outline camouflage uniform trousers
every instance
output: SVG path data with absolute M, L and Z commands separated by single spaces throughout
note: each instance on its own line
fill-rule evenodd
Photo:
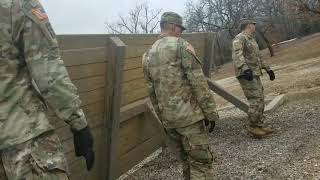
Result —
M 243 78 L 238 78 L 239 81 L 242 89 L 243 89 L 244 94 L 249 102 L 248 118 L 250 123 L 251 128 L 252 127 L 262 127 L 263 125 L 263 116 L 265 104 L 264 103 L 264 89 L 261 80 L 259 76 L 254 76 L 254 78 L 251 82 Z
M 167 137 L 166 142 L 169 148 L 175 153 L 179 160 L 181 160 L 183 164 L 183 175 L 185 180 L 213 180 L 212 164 L 213 160 L 213 156 L 208 143 L 208 130 L 204 126 L 203 120 L 189 126 L 181 128 L 167 129 L 166 130 Z
M 66 159 L 62 150 L 62 146 L 58 137 L 54 132 L 47 132 L 37 137 L 19 145 L 2 150 L 1 154 L 3 166 L 5 170 L 8 180 L 69 180 L 67 173 L 68 170 L 67 167 Z

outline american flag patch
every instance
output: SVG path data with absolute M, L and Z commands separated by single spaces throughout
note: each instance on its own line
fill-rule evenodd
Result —
M 45 11 L 41 8 L 36 8 L 32 9 L 32 14 L 36 16 L 40 21 L 47 19 L 48 19 L 48 17 Z

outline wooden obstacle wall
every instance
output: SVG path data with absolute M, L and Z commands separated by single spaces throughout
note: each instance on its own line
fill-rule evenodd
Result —
M 109 167 L 105 167 L 104 155 L 108 153 L 104 145 L 106 139 L 105 135 L 108 130 L 104 128 L 105 114 L 110 112 L 105 112 L 107 85 L 107 69 L 110 56 L 108 53 L 108 40 L 111 35 L 62 35 L 58 37 L 62 57 L 66 65 L 71 78 L 73 82 L 78 88 L 82 102 L 82 106 L 92 130 L 95 142 L 94 146 L 96 153 L 96 163 L 94 169 L 90 172 L 86 172 L 84 159 L 75 157 L 72 136 L 69 126 L 62 121 L 55 117 L 53 113 L 50 113 L 50 119 L 56 128 L 56 131 L 62 140 L 69 166 L 72 180 L 96 180 L 105 179 L 105 172 Z M 147 110 L 144 99 L 148 96 L 141 65 L 142 55 L 157 39 L 158 35 L 119 35 L 119 37 L 127 46 L 123 71 L 123 78 L 122 83 L 120 124 L 118 142 L 118 151 L 116 155 L 118 163 L 116 177 L 121 175 L 162 146 L 162 129 L 157 120 Z M 203 59 L 207 57 L 207 49 L 208 34 L 204 33 L 196 33 L 183 35 L 195 48 L 199 57 Z M 4 170 L 0 166 L 0 180 L 6 180 Z
M 148 112 L 144 112 L 143 108 L 137 108 L 137 111 L 133 111 L 133 113 L 138 114 L 130 118 L 125 118 L 120 125 L 119 140 L 119 155 L 120 161 L 119 175 L 125 172 L 156 150 L 161 147 L 163 138 L 162 129 L 156 119 Z M 122 89 L 122 106 L 121 111 L 124 112 L 127 110 L 140 106 L 145 103 L 145 99 L 148 95 L 147 89 L 144 78 L 142 66 L 142 56 L 158 38 L 158 35 L 120 35 L 119 37 L 127 46 L 127 50 L 124 69 L 124 75 Z M 187 40 L 193 45 L 199 57 L 203 59 L 206 55 L 207 34 L 203 33 L 197 33 L 193 34 L 187 34 L 182 37 Z

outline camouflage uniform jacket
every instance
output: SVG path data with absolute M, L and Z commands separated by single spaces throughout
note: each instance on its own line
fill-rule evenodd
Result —
M 166 36 L 168 37 L 162 37 L 154 43 L 150 50 L 144 54 L 143 61 L 143 66 L 145 78 L 149 89 L 149 95 L 153 106 L 165 128 L 175 128 L 188 126 L 205 118 L 212 121 L 216 120 L 218 117 L 216 110 L 216 106 L 213 94 L 209 89 L 206 79 L 201 68 L 201 63 L 195 54 L 193 47 L 188 42 L 181 38 L 172 37 Z
M 72 84 L 60 55 L 56 38 L 45 12 L 38 0 L 1 0 L 0 3 L 0 127 L 1 131 L 0 136 L 0 150 L 11 146 L 25 142 L 43 133 L 53 129 L 47 118 L 46 107 L 45 103 L 53 109 L 59 118 L 64 120 L 75 129 L 81 129 L 87 125 L 85 117 L 80 107 L 80 102 L 75 86 Z
M 233 41 L 233 48 L 232 55 L 234 63 L 235 68 L 235 72 L 237 77 L 243 75 L 243 72 L 248 69 L 251 69 L 256 76 L 261 76 L 262 74 L 262 69 L 269 70 L 270 70 L 270 67 L 264 63 L 262 59 L 260 54 L 258 45 L 254 37 L 254 36 L 246 34 L 247 33 L 243 32 L 239 34 L 238 34 Z

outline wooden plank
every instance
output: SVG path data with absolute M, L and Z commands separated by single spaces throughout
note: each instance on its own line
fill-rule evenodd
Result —
M 101 47 L 105 47 L 106 45 L 106 41 L 107 35 L 58 35 L 57 38 L 58 38 L 59 46 L 61 50 L 73 49 L 92 48 Z
M 101 88 L 91 91 L 83 93 L 80 93 L 80 98 L 82 102 L 82 105 L 86 105 L 95 103 L 100 101 L 104 99 L 105 97 L 105 88 Z
M 96 77 L 92 77 L 84 79 L 74 80 L 73 82 L 76 87 L 77 87 L 79 92 L 86 92 L 94 90 L 101 88 L 104 88 L 106 83 L 106 79 L 105 76 L 94 76 Z
M 145 44 L 146 45 L 150 45 L 152 44 L 158 39 L 159 35 L 160 34 L 132 34 L 128 35 L 124 34 L 119 34 L 121 35 L 117 35 L 125 44 L 129 46 Z
M 70 172 L 71 174 L 70 179 L 75 180 L 86 180 L 86 176 L 88 172 L 86 170 L 86 166 L 84 161 L 82 160 L 84 159 L 80 159 L 76 161 L 69 165 Z
M 129 58 L 141 57 L 151 46 L 152 45 L 135 45 L 133 46 L 128 46 L 127 52 L 125 57 L 126 59 Z
M 142 66 L 142 56 L 137 57 L 128 59 L 127 58 L 124 66 L 124 70 L 128 70 L 132 69 L 141 68 Z
M 158 125 L 157 120 L 153 118 L 149 119 L 145 118 L 145 114 L 139 114 L 139 115 L 132 118 L 122 123 L 121 122 L 119 137 L 119 152 L 118 156 L 121 156 L 126 153 L 138 146 L 143 142 L 148 139 L 152 137 L 153 135 L 158 134 L 161 130 Z
M 91 116 L 99 114 L 104 112 L 104 99 L 103 99 L 100 101 L 96 102 L 92 104 L 86 105 L 88 106 L 83 106 L 82 108 L 86 116 Z
M 106 89 L 106 96 L 105 123 L 105 128 L 103 137 L 106 137 L 106 141 L 103 145 L 103 150 L 107 153 L 105 158 L 103 158 L 105 170 L 106 174 L 104 174 L 105 179 L 110 180 L 116 179 L 118 170 L 118 163 L 116 155 L 118 151 L 118 137 L 120 122 L 120 113 L 122 85 L 123 76 L 124 60 L 126 52 L 126 46 L 119 38 L 115 37 L 111 37 L 110 39 L 109 56 L 110 54 L 109 60 L 110 58 L 108 69 L 107 77 L 108 81 L 108 85 Z
M 212 36 L 209 36 L 208 34 L 208 37 L 206 39 L 206 44 L 204 56 L 203 63 L 203 71 L 206 77 L 210 78 L 211 76 L 211 71 L 212 65 L 214 61 L 214 50 L 215 46 L 214 39 L 216 37 Z
M 130 91 L 138 89 L 145 88 L 146 86 L 146 82 L 144 78 L 138 78 L 140 79 L 135 79 L 131 81 L 125 82 L 122 84 L 122 93 L 130 92 Z
M 207 79 L 208 84 L 211 90 L 215 91 L 214 92 L 222 97 L 237 107 L 243 111 L 247 113 L 249 108 L 248 104 L 247 103 L 243 101 L 239 98 L 233 95 L 229 92 L 226 90 L 221 86 L 215 82 L 209 79 Z
M 141 78 L 145 77 L 144 76 L 142 66 L 141 68 L 133 69 L 125 71 L 124 72 L 123 82 L 126 82 Z
M 106 70 L 106 62 L 102 62 L 104 63 L 99 63 L 84 65 L 75 66 L 67 67 L 70 77 L 72 80 L 76 80 L 80 79 L 87 78 L 91 77 L 104 75 Z
M 264 112 L 266 113 L 271 112 L 278 108 L 285 103 L 286 99 L 285 94 L 281 94 L 283 95 L 279 95 L 276 97 L 265 107 Z
M 121 106 L 123 106 L 128 105 L 128 104 L 138 100 L 146 98 L 148 95 L 148 91 L 147 87 L 145 87 L 140 89 L 139 89 L 128 92 L 122 95 L 123 97 L 121 101 Z
M 146 111 L 147 106 L 146 105 L 146 99 L 142 99 L 142 100 L 137 101 L 128 105 L 121 107 L 120 113 L 121 111 L 120 118 L 121 116 L 120 121 L 122 124 L 123 122 L 128 120 L 133 117 L 138 115 Z
M 138 146 L 134 149 L 126 154 L 122 156 L 121 155 L 120 162 L 121 162 L 120 167 L 120 171 L 118 172 L 118 176 L 119 176 L 129 170 L 135 165 L 142 161 L 143 160 L 148 156 L 161 147 L 162 143 L 162 136 L 161 134 L 157 134 L 157 135 L 147 140 L 143 143 Z
M 66 66 L 82 65 L 96 63 L 100 62 L 104 62 L 108 59 L 106 59 L 107 56 L 106 51 L 106 47 L 97 47 L 99 48 L 95 48 L 77 49 L 67 50 L 61 51 L 62 58 L 64 61 Z

